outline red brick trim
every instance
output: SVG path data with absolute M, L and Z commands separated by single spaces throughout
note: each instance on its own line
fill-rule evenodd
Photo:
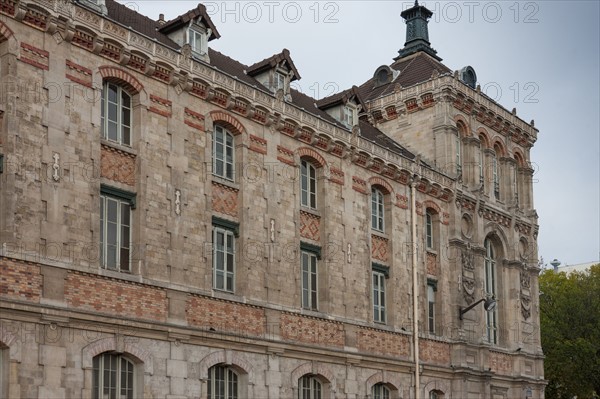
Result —
M 171 107 L 172 103 L 170 100 L 159 97 L 151 94 L 150 97 L 150 101 L 158 105 L 158 107 L 154 106 L 151 106 L 147 109 L 151 112 L 153 112 L 165 117 L 169 118 L 172 114 Z
M 384 179 L 376 176 L 374 177 L 369 178 L 368 182 L 370 186 L 378 186 L 384 189 L 384 194 L 393 195 L 394 191 L 391 185 Z
M 352 176 L 352 189 L 356 191 L 363 194 L 368 195 L 367 186 L 366 181 L 356 176 Z
M 125 83 L 127 88 L 132 91 L 136 94 L 142 91 L 144 87 L 135 77 L 128 72 L 120 68 L 112 66 L 99 66 L 99 72 L 103 79 L 116 79 Z
M 23 62 L 38 68 L 45 70 L 49 70 L 49 65 L 46 65 L 39 62 L 26 56 L 27 53 L 31 53 L 35 56 L 46 59 L 47 62 L 49 62 L 49 52 L 38 48 L 23 42 L 21 42 L 21 46 L 22 50 L 19 60 Z
M 340 169 L 334 167 L 330 167 L 330 178 L 329 180 L 334 183 L 339 184 L 343 186 L 345 182 L 344 181 L 345 173 Z
M 220 124 L 226 125 L 228 129 L 230 129 L 232 134 L 236 135 L 241 134 L 246 134 L 246 130 L 242 124 L 233 116 L 226 112 L 218 110 L 216 110 L 209 113 L 214 125 L 215 122 L 220 122 Z
M 92 81 L 91 77 L 93 72 L 89 69 L 75 63 L 69 60 L 66 60 L 67 71 L 65 76 L 68 79 L 87 87 L 92 88 Z M 67 72 L 70 70 L 74 70 L 78 73 L 89 76 L 89 81 L 80 78 Z
M 277 148 L 278 155 L 277 158 L 280 161 L 284 163 L 292 166 L 296 166 L 296 164 L 294 161 L 294 152 L 282 146 L 278 145 Z
M 249 135 L 250 141 L 249 145 L 249 149 L 255 152 L 266 155 L 267 153 L 267 140 L 264 139 L 257 136 L 251 135 Z
M 205 131 L 204 120 L 205 122 L 205 116 L 186 107 L 184 109 L 184 123 L 189 126 L 193 128 L 197 129 L 201 131 Z
M 299 156 L 300 158 L 307 157 L 311 158 L 311 159 L 317 163 L 318 167 L 322 167 L 327 166 L 327 163 L 325 159 L 318 152 L 311 148 L 305 147 L 301 147 L 296 150 L 296 152 Z
M 430 200 L 425 200 L 422 204 L 425 209 L 433 209 L 436 213 L 441 214 L 442 209 L 441 208 L 439 205 L 434 202 Z
M 12 30 L 5 24 L 1 21 L 0 22 L 0 43 L 14 36 L 14 34 Z

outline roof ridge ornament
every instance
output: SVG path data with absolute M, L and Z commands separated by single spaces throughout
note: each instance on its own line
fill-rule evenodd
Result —
M 424 6 L 418 4 L 418 0 L 416 0 L 414 6 L 401 12 L 401 17 L 405 20 L 406 26 L 406 41 L 403 48 L 399 51 L 399 55 L 394 60 L 422 51 L 439 61 L 443 60 L 437 55 L 437 51 L 430 46 L 428 30 L 428 21 L 434 13 Z

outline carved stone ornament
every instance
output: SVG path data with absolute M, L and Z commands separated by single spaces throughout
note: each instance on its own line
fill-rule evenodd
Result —
M 462 264 L 463 270 L 468 270 L 472 271 L 474 270 L 473 253 L 470 251 L 462 251 L 461 254 Z
M 176 189 L 175 192 L 175 212 L 178 217 L 181 213 L 181 191 L 178 189 Z
M 531 293 L 530 289 L 531 285 L 531 275 L 526 271 L 520 271 L 520 294 L 521 308 L 522 316 L 527 320 L 531 315 Z
M 474 273 L 474 266 L 473 253 L 468 247 L 466 250 L 461 251 L 462 275 L 462 279 L 463 295 L 468 305 L 474 301 L 475 293 L 475 287 L 476 283 Z
M 467 304 L 471 304 L 474 300 L 475 290 L 475 281 L 474 279 L 463 276 L 462 280 L 463 284 L 463 291 L 464 291 L 463 295 L 467 303 Z

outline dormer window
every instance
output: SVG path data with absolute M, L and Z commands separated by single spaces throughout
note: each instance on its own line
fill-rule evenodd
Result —
M 198 27 L 190 27 L 188 30 L 188 44 L 190 44 L 192 51 L 199 54 L 206 54 L 207 50 L 207 45 L 206 34 L 202 28 Z
M 275 72 L 274 74 L 273 83 L 273 87 L 274 91 L 281 89 L 285 91 L 285 76 L 283 73 L 279 72 Z
M 343 118 L 342 122 L 348 126 L 350 127 L 354 126 L 354 108 L 347 105 L 343 107 Z

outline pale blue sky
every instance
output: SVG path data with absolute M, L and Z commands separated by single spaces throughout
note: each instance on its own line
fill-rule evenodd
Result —
M 547 263 L 556 257 L 565 264 L 574 264 L 598 260 L 600 256 L 600 141 L 600 83 L 599 42 L 600 10 L 598 1 L 424 1 L 420 1 L 435 13 L 429 24 L 430 41 L 446 65 L 455 71 L 469 64 L 476 70 L 479 83 L 488 94 L 509 110 L 516 106 L 518 115 L 526 121 L 535 120 L 535 125 L 540 131 L 531 158 L 536 167 L 534 190 L 535 206 L 539 215 L 540 231 L 538 239 L 539 253 Z M 248 65 L 288 48 L 302 77 L 297 88 L 310 95 L 321 97 L 363 82 L 382 64 L 390 64 L 405 41 L 405 26 L 400 16 L 401 11 L 413 5 L 414 1 L 226 1 L 204 2 L 221 35 L 220 39 L 210 42 L 211 47 Z M 154 19 L 162 12 L 168 20 L 196 6 L 195 1 L 171 1 L 167 3 L 155 1 L 120 1 Z

